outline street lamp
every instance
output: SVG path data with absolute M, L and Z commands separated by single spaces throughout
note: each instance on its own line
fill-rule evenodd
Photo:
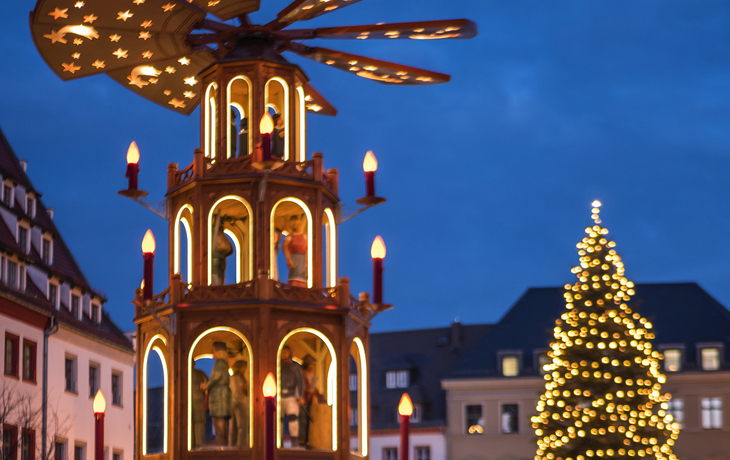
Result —
M 410 398 L 408 394 L 404 393 L 399 403 L 398 410 L 400 417 L 400 460 L 408 460 L 409 456 L 409 424 L 410 418 L 413 412 L 413 406 Z
M 95 422 L 95 440 L 94 451 L 95 453 L 94 460 L 104 460 L 104 421 L 106 401 L 100 388 L 97 392 L 93 402 L 93 407 Z

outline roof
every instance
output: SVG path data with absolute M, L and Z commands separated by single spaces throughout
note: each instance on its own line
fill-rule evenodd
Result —
M 446 393 L 441 387 L 441 381 L 450 371 L 453 365 L 484 336 L 490 328 L 490 324 L 465 325 L 454 323 L 451 327 L 378 333 L 370 334 L 369 344 L 370 350 L 370 396 L 371 426 L 373 430 L 398 429 L 396 409 L 403 393 L 407 391 L 414 404 L 420 404 L 422 408 L 422 422 L 412 422 L 412 427 L 446 427 Z M 410 372 L 409 388 L 386 388 L 386 371 L 407 368 Z M 453 340 L 458 336 L 458 342 Z
M 676 283 L 635 284 L 635 294 L 632 298 L 631 307 L 651 322 L 656 338 L 652 341 L 655 347 L 684 344 L 685 349 L 685 361 L 682 369 L 689 371 L 698 369 L 696 343 L 722 343 L 727 356 L 730 340 L 730 312 L 695 282 Z M 520 352 L 522 356 L 520 375 L 537 375 L 536 351 L 548 350 L 548 344 L 553 338 L 554 321 L 565 311 L 564 288 L 560 287 L 530 288 L 523 295 L 480 342 L 456 365 L 448 379 L 469 378 L 500 377 L 496 359 L 501 351 Z M 723 359 L 723 367 L 728 368 L 727 359 Z

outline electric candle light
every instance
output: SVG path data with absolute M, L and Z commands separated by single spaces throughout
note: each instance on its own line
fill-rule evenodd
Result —
M 263 386 L 263 393 L 265 400 L 265 460 L 273 460 L 274 456 L 275 437 L 274 434 L 274 421 L 276 417 L 276 399 L 277 389 L 275 379 L 273 373 L 270 372 L 266 377 Z
M 375 197 L 375 173 L 377 170 L 377 160 L 372 151 L 368 151 L 364 159 L 363 164 L 363 169 L 365 174 L 366 186 L 366 197 Z
M 413 406 L 410 398 L 408 394 L 404 393 L 400 401 L 398 408 L 400 419 L 400 460 L 408 460 L 409 456 L 409 426 L 410 418 L 413 412 Z
M 104 420 L 106 404 L 102 391 L 99 389 L 97 392 L 93 402 L 93 407 L 95 422 L 94 460 L 103 460 L 104 454 Z
M 382 284 L 383 260 L 386 254 L 386 248 L 382 238 L 378 235 L 374 240 L 371 247 L 371 255 L 373 262 L 373 304 L 382 304 Z
M 273 119 L 267 111 L 261 119 L 260 126 L 261 150 L 262 154 L 261 161 L 271 161 L 271 149 L 272 133 L 274 129 Z
M 143 291 L 143 299 L 148 300 L 152 298 L 153 292 L 153 276 L 155 244 L 155 240 L 151 230 L 148 229 L 144 237 L 142 244 L 143 257 L 144 261 L 143 277 L 143 283 L 142 287 Z
M 125 176 L 128 178 L 128 190 L 138 190 L 138 178 L 139 166 L 138 164 L 140 156 L 139 150 L 134 140 L 130 145 L 128 149 L 127 156 L 127 168 Z

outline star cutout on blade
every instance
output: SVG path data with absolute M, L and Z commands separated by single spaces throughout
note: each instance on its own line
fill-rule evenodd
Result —
M 62 64 L 63 68 L 64 66 L 64 71 L 71 72 L 69 73 L 75 74 L 75 71 L 80 70 L 81 67 L 80 66 L 76 66 L 73 62 L 69 64 L 63 63 Z
M 174 98 L 167 103 L 174 106 L 172 107 L 179 108 L 184 108 L 186 107 L 184 102 L 182 101 L 180 101 L 175 98 Z
M 193 86 L 198 83 L 194 76 L 192 76 L 184 79 L 184 83 L 188 85 Z
M 134 77 L 128 76 L 129 83 L 130 85 L 134 85 L 140 88 L 142 88 L 150 83 L 147 82 L 142 80 L 141 80 L 139 76 Z
M 138 38 L 142 39 L 146 41 L 147 39 L 151 38 L 151 34 L 149 32 L 145 31 L 141 31 Z
M 183 94 L 185 97 L 191 99 L 195 97 L 197 95 L 194 92 L 190 91 L 185 91 Z
M 49 16 L 53 16 L 55 21 L 59 18 L 68 18 L 67 12 L 68 8 L 62 10 L 56 7 L 54 11 L 50 13 L 48 13 Z
M 73 44 L 76 45 L 81 45 L 83 43 L 83 39 L 77 38 L 76 37 L 73 41 Z
M 149 51 L 142 52 L 142 57 L 146 59 L 150 59 L 154 53 Z
M 128 50 L 124 50 L 120 48 L 111 54 L 116 55 L 118 59 L 125 58 L 129 57 L 127 56 Z
M 167 68 L 166 66 L 165 72 L 169 73 L 167 74 L 172 74 L 176 72 L 176 69 L 174 67 L 170 66 L 168 66 Z
M 131 11 L 129 10 L 128 10 L 124 12 L 118 12 L 118 15 L 117 20 L 122 20 L 126 22 L 126 20 L 132 17 L 133 17 L 134 14 L 129 12 Z
M 63 38 L 65 35 L 65 33 L 54 31 L 56 30 L 51 30 L 51 34 L 46 34 L 42 37 L 47 38 L 51 40 L 52 44 L 59 42 L 65 44 L 68 42 Z
M 79 9 L 83 7 L 85 5 L 83 1 L 77 1 L 74 5 L 74 7 L 79 8 Z
M 190 60 L 188 58 L 182 57 L 184 58 L 181 58 L 177 61 L 182 65 L 188 65 L 190 64 Z
M 76 60 L 80 58 L 81 56 L 81 54 L 77 52 L 72 55 L 72 58 Z
M 105 63 L 104 61 L 96 60 L 95 61 L 95 62 L 91 65 L 97 69 L 100 69 L 105 67 Z
M 144 28 L 148 28 L 152 26 L 152 20 L 148 20 L 143 22 L 142 22 L 140 26 Z
M 92 14 L 84 16 L 84 23 L 88 23 L 92 24 L 94 21 L 98 19 L 98 17 Z
M 165 90 L 163 91 L 164 95 L 169 96 L 171 93 L 171 91 L 169 90 Z
M 213 7 L 220 3 L 220 0 L 212 0 L 208 2 L 208 7 Z
M 173 10 L 176 5 L 172 3 L 168 3 L 164 5 L 163 4 L 162 9 L 165 11 L 163 12 L 168 12 Z
M 137 4 L 135 5 L 140 5 L 145 3 L 146 0 L 133 0 L 133 3 Z
M 121 38 L 121 36 L 116 34 L 109 36 L 110 40 L 113 42 L 118 42 Z

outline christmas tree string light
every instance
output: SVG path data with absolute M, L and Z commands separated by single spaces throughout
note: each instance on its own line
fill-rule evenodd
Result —
M 652 324 L 631 308 L 629 302 L 634 294 L 634 284 L 625 277 L 623 264 L 615 249 L 615 243 L 607 239 L 608 230 L 602 226 L 599 216 L 601 203 L 595 200 L 592 204 L 592 217 L 594 225 L 585 229 L 586 235 L 577 246 L 581 264 L 571 270 L 579 280 L 573 284 L 565 284 L 566 311 L 555 321 L 554 338 L 548 353 L 553 362 L 544 366 L 545 390 L 537 404 L 537 415 L 532 417 L 532 426 L 537 436 L 536 460 L 570 460 L 644 458 L 677 460 L 671 449 L 679 435 L 679 426 L 666 411 L 672 395 L 661 392 L 661 386 L 666 380 L 660 369 L 661 354 L 652 347 Z

